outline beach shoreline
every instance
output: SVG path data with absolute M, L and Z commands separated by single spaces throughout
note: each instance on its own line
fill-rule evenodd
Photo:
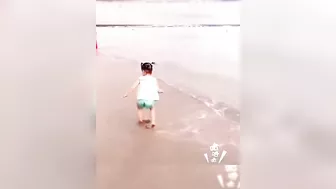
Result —
M 239 58 L 240 46 L 240 27 L 227 25 L 240 25 L 240 2 L 223 2 L 217 1 L 195 2 L 121 2 L 96 2 L 96 25 L 120 25 L 116 27 L 96 27 L 98 44 L 100 52 L 137 63 L 141 61 L 157 61 L 156 75 L 168 84 L 217 107 L 222 105 L 222 112 L 230 108 L 236 112 L 240 110 L 240 62 Z M 200 28 L 199 25 L 208 25 Z
M 180 89 L 192 96 L 208 101 L 210 100 L 212 104 L 223 105 L 223 110 L 229 108 L 239 111 L 240 107 L 240 94 L 239 55 L 239 29 L 224 28 L 124 28 L 97 28 L 97 38 L 100 45 L 100 51 L 108 55 L 117 57 L 121 59 L 126 59 L 132 62 L 137 63 L 143 61 L 153 61 L 157 62 L 156 71 L 156 75 L 168 84 Z
M 172 87 L 160 82 L 161 86 L 165 91 L 157 105 L 157 126 L 153 131 L 137 127 L 136 122 L 135 94 L 130 95 L 127 99 L 122 99 L 122 95 L 140 74 L 139 66 L 129 61 L 108 55 L 99 54 L 97 58 L 97 124 L 96 132 L 97 142 L 97 180 L 100 189 L 117 188 L 127 188 L 142 187 L 152 189 L 159 188 L 188 188 L 193 189 L 218 188 L 218 183 L 215 176 L 220 173 L 225 175 L 224 165 L 235 165 L 240 164 L 239 155 L 239 129 L 229 121 L 219 116 L 205 105 Z M 209 145 L 215 142 L 220 144 L 221 149 L 226 150 L 227 154 L 220 165 L 209 165 L 204 158 L 203 154 L 209 151 Z M 130 178 L 133 182 L 127 182 Z
M 239 86 L 239 27 L 219 27 L 218 25 L 239 24 L 239 4 L 207 3 L 156 3 L 134 2 L 116 2 L 112 3 L 96 3 L 96 24 L 107 25 L 112 24 L 120 27 L 97 27 L 98 52 L 96 64 L 97 87 L 96 96 L 96 105 L 97 188 L 102 189 L 120 188 L 125 189 L 143 188 L 152 189 L 190 189 L 221 188 L 225 185 L 231 188 L 239 188 L 240 140 Z M 125 99 L 121 98 L 124 93 L 141 74 L 140 63 L 145 61 L 156 62 L 153 75 L 158 78 L 160 86 L 165 92 L 160 95 L 160 100 L 156 105 L 157 117 L 155 129 L 146 129 L 138 126 L 136 113 L 135 92 Z M 209 147 L 214 144 L 218 144 L 219 152 L 225 156 L 220 160 L 216 159 Z M 193 27 L 198 24 L 213 24 L 217 27 Z M 229 174 L 227 166 L 238 166 L 238 169 Z M 134 25 L 148 25 L 145 27 L 128 27 Z M 232 181 L 232 173 L 238 175 Z

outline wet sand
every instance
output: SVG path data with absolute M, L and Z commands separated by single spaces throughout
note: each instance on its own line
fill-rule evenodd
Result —
M 239 164 L 239 154 L 238 150 L 239 142 L 239 124 L 234 121 L 219 115 L 203 103 L 160 81 L 161 88 L 165 91 L 157 105 L 157 127 L 152 130 L 141 128 L 137 124 L 135 101 L 135 92 L 125 99 L 121 97 L 140 74 L 139 63 L 114 56 L 98 55 L 96 64 L 97 68 L 97 113 L 96 117 L 97 155 L 97 189 L 109 189 L 113 188 L 128 189 L 140 188 L 153 189 L 202 189 L 207 188 L 211 189 L 220 188 L 216 175 L 221 174 L 225 175 L 224 165 Z M 209 152 L 209 146 L 215 142 L 221 145 L 221 149 L 226 150 L 227 154 L 221 164 L 207 164 L 203 154 Z

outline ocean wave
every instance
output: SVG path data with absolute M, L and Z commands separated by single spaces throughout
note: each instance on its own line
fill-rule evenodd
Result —
M 201 96 L 191 92 L 184 88 L 180 86 L 178 86 L 174 84 L 165 82 L 164 80 L 160 79 L 163 82 L 171 87 L 172 87 L 185 94 L 201 102 L 214 112 L 214 113 L 220 117 L 226 118 L 228 120 L 233 123 L 239 124 L 240 122 L 240 111 L 223 102 L 217 102 L 208 97 Z

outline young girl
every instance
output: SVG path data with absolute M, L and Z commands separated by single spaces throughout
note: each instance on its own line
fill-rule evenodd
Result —
M 156 123 L 155 122 L 155 110 L 154 106 L 155 104 L 159 99 L 159 93 L 160 93 L 164 92 L 160 89 L 156 78 L 152 76 L 153 64 L 155 63 L 144 62 L 146 63 L 141 63 L 142 76 L 133 84 L 131 88 L 124 96 L 124 98 L 137 87 L 138 87 L 137 100 L 137 105 L 139 124 L 142 124 L 146 122 L 151 122 L 151 126 L 150 127 L 146 126 L 148 128 L 154 128 Z M 151 115 L 151 121 L 149 120 L 144 120 L 143 117 L 143 109 L 150 109 Z

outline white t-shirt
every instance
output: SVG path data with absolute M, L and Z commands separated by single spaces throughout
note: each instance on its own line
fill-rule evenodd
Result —
M 139 81 L 140 83 L 138 87 L 137 99 L 140 100 L 159 100 L 159 97 L 157 80 L 155 77 L 148 75 L 144 76 L 139 77 Z

